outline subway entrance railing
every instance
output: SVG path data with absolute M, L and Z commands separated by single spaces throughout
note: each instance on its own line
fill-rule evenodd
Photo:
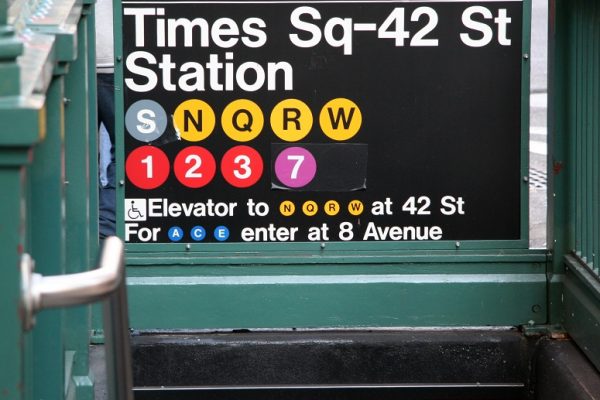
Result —
M 477 331 L 508 336 L 517 343 L 569 335 L 596 367 L 600 367 L 598 262 L 598 123 L 598 3 L 593 1 L 552 2 L 550 12 L 549 249 L 528 248 L 528 197 L 529 1 L 313 2 L 145 1 L 114 2 L 117 127 L 117 230 L 126 243 L 129 305 L 135 355 L 176 340 L 191 372 L 189 339 L 211 344 L 228 336 L 219 357 L 238 345 L 287 343 L 296 350 L 319 349 L 330 332 L 383 337 L 387 331 L 459 335 L 446 354 L 468 355 Z M 77 1 L 3 1 L 0 10 L 0 91 L 1 253 L 7 265 L 2 271 L 0 306 L 8 327 L 1 335 L 7 365 L 21 365 L 0 373 L 0 389 L 10 398 L 92 398 L 93 385 L 87 355 L 89 341 L 102 342 L 104 329 L 98 313 L 83 309 L 42 314 L 35 333 L 22 333 L 17 307 L 20 280 L 16 267 L 23 251 L 45 261 L 44 276 L 78 272 L 97 253 L 97 129 L 95 113 L 94 44 L 95 6 Z M 511 379 L 500 381 L 528 397 L 528 376 Z M 304 381 L 315 390 L 336 390 L 332 381 Z M 276 382 L 256 382 L 270 394 L 278 388 Z M 315 347 L 295 348 L 310 336 Z M 156 356 L 136 365 L 152 365 L 152 360 L 174 361 Z M 527 362 L 504 358 L 513 367 Z M 247 347 L 246 358 L 261 351 Z

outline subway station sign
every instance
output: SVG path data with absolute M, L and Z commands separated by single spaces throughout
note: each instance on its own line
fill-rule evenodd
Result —
M 512 1 L 122 1 L 125 178 L 124 233 L 130 243 L 379 242 L 461 240 L 520 240 L 521 84 L 523 2 Z

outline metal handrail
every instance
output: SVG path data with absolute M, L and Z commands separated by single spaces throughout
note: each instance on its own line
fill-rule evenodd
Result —
M 23 255 L 21 261 L 22 286 L 21 291 L 21 304 L 23 328 L 26 332 L 35 326 L 35 314 L 43 309 L 88 304 L 104 299 L 103 310 L 108 391 L 110 400 L 133 400 L 133 388 L 129 334 L 129 325 L 126 286 L 124 275 L 124 245 L 120 238 L 108 237 L 104 241 L 96 269 L 85 272 L 58 276 L 50 276 L 46 277 L 34 272 L 34 260 L 27 254 Z
M 86 272 L 55 276 L 43 276 L 37 273 L 33 273 L 33 262 L 26 260 L 31 265 L 22 267 L 29 269 L 25 272 L 31 276 L 29 290 L 23 294 L 29 297 L 25 302 L 30 305 L 31 313 L 34 314 L 43 309 L 72 306 L 91 303 L 103 299 L 116 290 L 121 281 L 124 269 L 123 256 L 123 242 L 115 237 L 105 239 L 97 268 Z M 30 257 L 24 254 L 24 258 Z

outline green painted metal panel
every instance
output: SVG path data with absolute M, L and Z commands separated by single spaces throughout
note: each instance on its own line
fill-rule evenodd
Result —
M 96 53 L 95 32 L 95 6 L 84 8 L 87 20 L 87 44 L 86 48 L 87 62 L 89 72 L 87 75 L 87 94 L 89 99 L 88 118 L 88 151 L 90 155 L 94 155 L 99 154 L 98 143 L 97 108 L 96 104 L 97 92 L 97 86 L 95 68 Z M 90 191 L 88 192 L 89 214 L 89 246 L 88 244 L 89 266 L 94 263 L 99 250 L 98 237 L 98 189 L 98 178 L 99 174 L 98 165 L 98 157 L 89 157 L 89 163 Z
M 25 159 L 33 164 L 28 171 L 29 178 L 27 200 L 20 206 L 26 206 L 27 224 L 21 223 L 21 231 L 27 234 L 26 244 L 20 248 L 29 251 L 37 262 L 37 271 L 45 275 L 58 275 L 89 267 L 89 254 L 72 247 L 67 255 L 65 221 L 67 211 L 73 234 L 68 236 L 70 246 L 81 246 L 85 249 L 89 248 L 89 237 L 84 233 L 88 226 L 87 196 L 89 181 L 88 173 L 87 140 L 88 124 L 86 111 L 88 106 L 86 86 L 80 84 L 80 78 L 86 76 L 87 63 L 85 59 L 73 68 L 81 77 L 69 75 L 71 85 L 66 84 L 63 76 L 56 77 L 49 86 L 42 110 L 48 109 L 48 117 L 32 118 L 35 124 L 21 123 L 18 117 L 13 125 L 17 129 L 29 128 L 38 134 L 30 137 L 43 139 Z M 87 309 L 66 312 L 61 310 L 46 311 L 38 316 L 36 328 L 32 333 L 23 336 L 21 341 L 24 345 L 22 357 L 21 382 L 27 383 L 24 387 L 24 398 L 63 398 L 68 387 L 73 387 L 71 375 L 79 372 L 81 378 L 87 376 L 87 340 L 89 329 L 89 318 Z M 72 363 L 66 362 L 65 348 L 80 347 L 79 356 L 74 358 Z M 72 151 L 73 156 L 67 160 L 64 156 L 64 137 L 68 137 L 69 145 L 81 147 Z M 67 95 L 79 96 L 71 113 L 63 107 Z M 91 390 L 80 384 L 81 388 L 68 392 L 90 397 Z M 65 188 L 67 181 L 66 168 L 73 183 L 72 193 L 66 193 Z M 35 117 L 36 108 L 32 102 L 31 115 Z M 75 262 L 67 267 L 66 258 Z M 82 161 L 77 166 L 77 157 L 84 157 Z M 70 195 L 68 207 L 64 197 Z M 81 199 L 79 203 L 74 199 L 78 195 Z M 82 54 L 87 50 L 84 46 Z
M 0 92 L 14 95 L 18 94 L 20 88 L 19 83 L 19 74 L 20 70 L 17 65 L 12 64 L 6 65 L 0 65 L 0 84 Z
M 129 272 L 135 274 L 139 266 L 165 265 L 184 266 L 243 265 L 251 266 L 255 268 L 264 265 L 277 265 L 282 266 L 290 264 L 341 266 L 345 269 L 352 266 L 386 264 L 390 265 L 397 264 L 406 267 L 406 265 L 420 265 L 428 263 L 442 264 L 447 262 L 449 266 L 462 262 L 473 263 L 478 262 L 482 265 L 488 265 L 487 269 L 480 272 L 485 273 L 508 262 L 542 262 L 546 260 L 546 252 L 542 250 L 507 250 L 499 252 L 491 251 L 462 251 L 458 252 L 440 251 L 361 251 L 338 251 L 316 255 L 307 255 L 301 252 L 274 252 L 266 254 L 260 251 L 228 254 L 207 252 L 203 253 L 197 252 L 185 254 L 175 254 L 155 252 L 143 254 L 131 253 L 128 258 L 128 264 L 133 267 Z
M 551 228 L 549 237 L 553 237 L 552 247 L 554 258 L 550 278 L 549 298 L 551 309 L 550 317 L 553 323 L 562 322 L 576 342 L 600 369 L 600 347 L 596 338 L 600 336 L 600 287 L 598 283 L 598 261 L 600 245 L 600 190 L 598 152 L 600 140 L 599 108 L 600 104 L 600 4 L 594 0 L 558 1 L 551 1 L 550 27 L 549 112 L 551 168 L 554 173 L 550 183 L 549 199 Z
M 29 248 L 27 223 L 29 217 L 27 207 L 28 176 L 27 167 L 31 159 L 30 149 L 40 138 L 45 130 L 40 128 L 43 117 L 43 96 L 31 94 L 30 85 L 22 85 L 26 78 L 37 83 L 41 80 L 33 74 L 27 75 L 21 72 L 22 67 L 40 66 L 39 62 L 32 62 L 36 52 L 26 48 L 16 34 L 13 27 L 6 25 L 8 18 L 8 3 L 3 1 L 0 4 L 0 58 L 3 65 L 0 80 L 0 181 L 3 188 L 0 192 L 0 258 L 4 261 L 0 270 L 0 315 L 2 315 L 2 331 L 0 335 L 0 353 L 4 359 L 0 371 L 0 395 L 1 399 L 24 400 L 33 399 L 33 386 L 27 384 L 33 380 L 33 356 L 31 335 L 23 335 L 19 313 L 20 287 L 19 263 L 21 254 Z M 39 44 L 38 53 L 46 61 L 51 51 L 52 41 L 44 40 L 35 35 L 29 38 L 29 44 Z M 20 65 L 16 61 L 16 56 L 20 56 Z M 34 68 L 36 73 L 42 73 L 39 69 Z
M 87 19 L 84 15 L 78 22 L 77 41 L 83 45 L 78 46 L 76 60 L 70 64 L 69 74 L 65 78 L 65 174 L 66 184 L 65 188 L 66 220 L 66 273 L 74 273 L 86 271 L 93 265 L 90 261 L 90 215 L 89 196 L 95 182 L 91 177 L 89 169 L 90 157 L 96 159 L 96 155 L 90 152 L 90 136 L 89 110 L 95 103 L 94 98 L 89 97 L 88 87 L 90 68 L 87 43 L 94 38 L 88 35 Z M 65 310 L 65 347 L 74 354 L 71 372 L 73 376 L 89 376 L 88 349 L 89 342 L 88 335 L 90 327 L 90 306 L 84 306 Z M 94 66 L 92 63 L 92 75 Z M 73 381 L 69 378 L 69 384 Z
M 77 359 L 86 358 L 88 357 L 88 353 L 86 349 L 83 355 L 79 355 L 74 351 L 67 351 L 65 354 L 66 369 L 65 378 L 65 394 L 64 396 L 65 400 L 94 400 L 94 383 L 88 374 L 82 376 L 76 375 L 75 370 L 79 368 L 75 365 L 78 363 Z
M 530 155 L 529 151 L 530 103 L 530 76 L 531 64 L 530 60 L 531 50 L 531 16 L 532 8 L 531 1 L 525 1 L 523 4 L 523 37 L 522 48 L 523 58 L 521 68 L 521 170 L 521 175 L 523 178 L 523 183 L 521 186 L 521 237 L 527 239 L 522 248 L 529 248 L 529 219 L 530 215 L 529 210 L 529 175 Z
M 79 0 L 39 1 L 0 1 L 0 56 L 2 75 L 0 79 L 0 181 L 3 186 L 0 196 L 0 253 L 5 263 L 0 273 L 0 310 L 3 322 L 0 344 L 4 367 L 0 367 L 0 398 L 20 400 L 68 398 L 82 400 L 93 398 L 93 386 L 88 367 L 87 347 L 89 339 L 89 311 L 85 307 L 68 311 L 59 310 L 45 311 L 38 315 L 36 328 L 30 333 L 22 332 L 18 310 L 20 295 L 19 257 L 22 252 L 30 252 L 36 262 L 36 271 L 44 275 L 57 275 L 85 270 L 95 261 L 97 246 L 97 231 L 91 231 L 96 241 L 91 245 L 89 199 L 91 174 L 98 175 L 92 163 L 97 148 L 89 144 L 95 142 L 95 121 L 91 122 L 88 110 L 95 105 L 95 90 L 88 92 L 88 83 L 95 85 L 93 40 L 93 22 L 89 27 L 85 16 L 86 9 Z
M 545 286 L 545 274 L 493 274 L 451 275 L 447 274 L 389 275 L 364 275 L 292 276 L 177 277 L 145 277 L 128 279 L 132 315 L 131 327 L 137 329 L 326 328 L 422 326 L 511 326 L 527 324 L 542 324 L 546 322 Z
M 553 253 L 552 265 L 549 271 L 549 298 L 551 306 L 550 313 L 550 319 L 551 323 L 557 324 L 562 322 L 563 308 L 561 299 L 564 270 L 562 259 L 565 252 L 573 248 L 572 240 L 574 228 L 573 220 L 569 218 L 572 205 L 573 182 L 571 178 L 573 167 L 571 163 L 573 148 L 565 132 L 570 129 L 573 118 L 569 118 L 573 84 L 569 79 L 567 73 L 572 67 L 574 61 L 569 44 L 569 32 L 573 25 L 569 23 L 569 2 L 559 0 L 552 3 L 549 14 L 554 23 L 549 24 L 548 105 L 548 176 L 552 178 L 548 180 L 548 214 L 547 237 L 551 238 L 549 246 Z
M 572 139 L 571 161 L 574 165 L 572 179 L 574 183 L 572 190 L 573 203 L 571 211 L 575 226 L 574 235 L 574 245 L 572 249 L 590 267 L 597 270 L 596 253 L 600 239 L 597 235 L 598 217 L 598 181 L 598 177 L 597 146 L 600 130 L 598 123 L 599 86 L 598 71 L 600 60 L 598 56 L 598 35 L 600 22 L 598 18 L 599 8 L 597 2 L 581 0 L 571 4 L 569 42 L 573 58 L 568 71 L 571 88 L 571 112 L 569 116 L 572 120 L 568 134 Z
M 565 263 L 567 271 L 564 284 L 565 325 L 569 333 L 575 340 L 578 345 L 590 360 L 598 367 L 600 364 L 600 347 L 598 343 L 598 339 L 600 330 L 600 282 L 594 277 L 594 273 L 573 256 L 566 256 Z
M 251 264 L 248 258 L 245 264 L 221 264 L 157 265 L 150 256 L 145 261 L 139 258 L 129 259 L 130 267 L 128 273 L 128 289 L 130 296 L 131 324 L 134 329 L 230 329 L 253 328 L 318 328 L 420 326 L 472 326 L 537 324 L 546 323 L 547 312 L 546 295 L 546 254 L 541 253 L 503 257 L 474 255 L 465 258 L 446 256 L 406 256 L 401 263 L 398 258 L 377 259 L 373 257 L 360 264 L 352 263 L 341 264 L 334 258 L 322 263 Z
M 99 177 L 98 158 L 94 157 L 89 157 L 89 174 L 91 181 L 90 190 L 88 194 L 89 198 L 89 236 L 90 240 L 88 245 L 89 249 L 88 254 L 90 255 L 89 264 L 93 265 L 99 251 L 99 227 L 98 223 L 99 219 L 99 202 L 98 196 L 99 180 L 95 177 Z M 94 99 L 94 106 L 89 108 L 89 154 L 99 154 L 98 141 L 97 108 L 95 99 L 97 98 L 97 82 L 95 73 L 88 74 L 88 94 L 90 99 Z M 102 308 L 101 304 L 91 305 L 91 326 L 98 328 L 103 325 L 102 318 Z M 95 7 L 90 7 L 87 15 L 88 21 L 87 27 L 89 38 L 95 37 L 95 15 L 96 17 Z M 95 61 L 96 45 L 95 40 L 88 41 L 88 64 L 91 68 L 95 68 Z
M 0 19 L 0 92 L 1 96 L 14 96 L 20 93 L 20 87 L 19 83 L 20 77 L 20 70 L 17 64 L 14 62 L 17 56 L 20 56 L 23 52 L 23 45 L 15 36 L 12 27 L 6 26 L 7 16 L 7 3 L 2 2 L 2 9 Z
M 64 220 L 65 216 L 64 187 L 65 180 L 63 158 L 64 119 L 64 78 L 59 76 L 54 79 L 47 93 L 48 125 L 48 132 L 45 139 L 33 150 L 33 162 L 30 169 L 29 210 L 28 230 L 31 238 L 30 252 L 36 263 L 36 271 L 45 275 L 61 275 L 65 273 L 65 241 Z M 33 333 L 33 359 L 34 398 L 60 399 L 64 393 L 65 372 L 62 368 L 65 350 L 63 310 L 48 310 L 38 315 L 36 327 Z
M 23 399 L 23 375 L 25 367 L 23 360 L 24 345 L 21 334 L 21 323 L 18 310 L 20 296 L 19 251 L 23 246 L 22 227 L 24 223 L 24 215 L 20 212 L 24 194 L 24 168 L 17 164 L 10 166 L 0 166 L 0 185 L 7 190 L 0 190 L 0 244 L 0 257 L 3 261 L 0 267 L 0 314 L 2 318 L 2 331 L 0 335 L 0 354 L 2 354 L 3 361 L 0 367 L 0 399 Z M 0 147 L 0 160 L 4 157 L 4 150 Z

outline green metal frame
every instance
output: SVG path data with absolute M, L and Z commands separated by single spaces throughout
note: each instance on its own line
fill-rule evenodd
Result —
M 318 243 L 219 243 L 215 244 L 205 243 L 141 244 L 127 244 L 127 250 L 131 253 L 165 253 L 180 253 L 192 256 L 196 253 L 216 252 L 225 255 L 237 252 L 242 254 L 255 251 L 258 246 L 261 253 L 280 252 L 288 251 L 292 254 L 303 251 L 307 256 L 318 257 L 331 251 L 370 251 L 374 250 L 389 251 L 418 250 L 476 250 L 499 249 L 526 249 L 529 245 L 529 187 L 528 183 L 529 169 L 529 93 L 531 4 L 530 0 L 523 0 L 523 28 L 521 75 L 521 159 L 520 235 L 521 239 L 500 241 L 463 241 L 393 242 L 328 242 L 324 248 Z M 117 147 L 123 150 L 124 130 L 124 115 L 123 92 L 119 86 L 123 81 L 123 55 L 121 31 L 122 22 L 121 15 L 121 0 L 113 0 L 114 8 L 115 43 L 116 66 L 115 71 L 115 83 L 117 87 L 116 108 L 116 133 Z M 117 167 L 117 181 L 122 183 L 117 187 L 117 232 L 120 237 L 124 237 L 124 213 L 123 209 L 125 176 L 123 167 Z M 117 166 L 123 166 L 125 161 L 123 151 L 117 151 Z
M 529 213 L 528 208 L 529 133 L 529 64 L 531 5 L 529 0 L 523 1 L 523 23 L 521 101 L 522 105 L 521 122 L 521 239 L 513 241 L 489 241 L 389 243 L 331 242 L 322 247 L 320 243 L 266 243 L 256 244 L 234 243 L 206 244 L 127 244 L 127 258 L 131 324 L 134 329 L 202 329 L 334 327 L 469 326 L 546 324 L 548 320 L 546 273 L 547 254 L 544 250 L 528 250 Z M 123 54 L 120 31 L 122 25 L 120 0 L 114 0 L 116 72 L 115 83 L 123 82 Z M 124 167 L 117 168 L 117 226 L 119 235 L 123 237 Z M 117 112 L 116 128 L 118 150 L 123 148 L 123 112 Z M 123 111 L 122 89 L 117 87 L 116 109 Z M 117 151 L 117 166 L 124 166 L 124 151 Z
M 92 3 L 88 1 L 83 7 L 78 23 L 76 40 L 78 44 L 76 58 L 70 63 L 69 72 L 65 77 L 65 189 L 65 209 L 66 273 L 74 273 L 86 271 L 94 263 L 97 252 L 97 232 L 89 227 L 97 227 L 97 212 L 90 212 L 97 209 L 97 203 L 92 202 L 97 183 L 89 178 L 97 176 L 97 168 L 89 168 L 90 164 L 97 165 L 96 130 L 96 117 L 90 110 L 95 110 L 95 90 L 90 90 L 90 86 L 95 89 L 95 48 L 89 46 L 95 36 L 92 30 L 94 26 L 87 17 L 93 12 Z M 70 378 L 66 390 L 68 398 L 79 399 L 94 399 L 93 382 L 90 372 L 88 352 L 89 340 L 90 318 L 90 306 L 83 306 L 64 311 L 65 337 L 67 360 L 70 367 Z
M 30 163 L 30 148 L 39 142 L 45 135 L 45 130 L 42 128 L 45 114 L 44 97 L 33 93 L 30 86 L 23 83 L 27 77 L 22 76 L 21 66 L 18 60 L 33 67 L 43 64 L 42 55 L 47 59 L 52 57 L 51 49 L 52 41 L 35 36 L 30 39 L 41 48 L 38 59 L 33 58 L 24 45 L 17 37 L 13 27 L 9 22 L 8 3 L 3 1 L 0 5 L 0 58 L 2 62 L 0 80 L 0 179 L 3 189 L 0 196 L 0 257 L 3 262 L 0 296 L 0 311 L 3 321 L 2 341 L 0 339 L 0 352 L 3 358 L 3 365 L 0 369 L 0 391 L 3 397 L 11 399 L 28 399 L 33 397 L 33 386 L 23 386 L 23 381 L 31 382 L 33 378 L 32 367 L 31 337 L 23 337 L 18 307 L 20 296 L 20 282 L 19 267 L 20 255 L 28 242 L 27 232 L 25 225 L 27 221 L 24 206 L 27 202 L 28 185 L 26 168 Z M 40 76 L 42 81 L 47 76 Z
M 554 0 L 550 2 L 549 62 L 549 171 L 552 177 L 549 181 L 549 224 L 548 237 L 552 239 L 553 262 L 549 271 L 549 300 L 551 309 L 550 322 L 563 325 L 569 334 L 594 364 L 600 370 L 600 344 L 597 339 L 600 335 L 600 281 L 597 257 L 600 249 L 600 172 L 598 149 L 600 139 L 600 2 L 593 0 L 578 0 L 574 1 Z
M 30 252 L 39 265 L 37 269 L 48 275 L 61 275 L 65 273 L 65 240 L 48 240 L 48 238 L 62 238 L 64 234 L 64 212 L 63 193 L 64 171 L 61 164 L 62 160 L 57 155 L 62 153 L 64 131 L 62 122 L 64 91 L 64 77 L 58 76 L 52 82 L 46 94 L 48 115 L 47 124 L 48 131 L 45 139 L 37 146 L 33 155 L 37 161 L 30 168 L 29 202 L 30 206 L 28 213 L 30 215 L 28 231 L 31 232 Z M 32 331 L 34 354 L 33 379 L 36 383 L 33 394 L 35 398 L 61 398 L 65 383 L 64 369 L 56 368 L 55 360 L 63 360 L 65 345 L 63 334 L 63 310 L 52 310 L 37 317 L 36 330 Z M 48 337 L 55 338 L 53 346 L 47 346 Z
M 98 246 L 95 226 L 97 202 L 94 192 L 97 170 L 90 159 L 95 159 L 96 125 L 94 114 L 88 112 L 95 108 L 94 27 L 92 1 L 66 0 L 57 2 L 18 0 L 8 5 L 7 1 L 0 1 L 0 176 L 3 189 L 0 198 L 0 254 L 3 261 L 0 300 L 4 329 L 0 335 L 4 367 L 0 375 L 0 398 L 25 400 L 38 398 L 84 400 L 93 398 L 93 380 L 89 370 L 87 349 L 89 341 L 90 313 L 88 308 L 48 311 L 38 315 L 35 329 L 29 333 L 22 332 L 19 314 L 20 286 L 19 263 L 21 252 L 30 253 L 36 262 L 36 271 L 46 275 L 57 275 L 87 270 Z M 44 18 L 29 18 L 42 9 Z
M 198 329 L 366 327 L 429 326 L 507 326 L 546 323 L 546 281 L 545 277 L 546 255 L 541 252 L 537 254 L 508 254 L 504 257 L 478 255 L 462 257 L 449 255 L 405 257 L 402 262 L 389 260 L 342 264 L 332 260 L 327 264 L 302 264 L 296 263 L 248 266 L 239 264 L 150 266 L 130 268 L 128 277 L 132 327 L 138 329 Z M 130 263 L 148 261 L 129 258 Z

